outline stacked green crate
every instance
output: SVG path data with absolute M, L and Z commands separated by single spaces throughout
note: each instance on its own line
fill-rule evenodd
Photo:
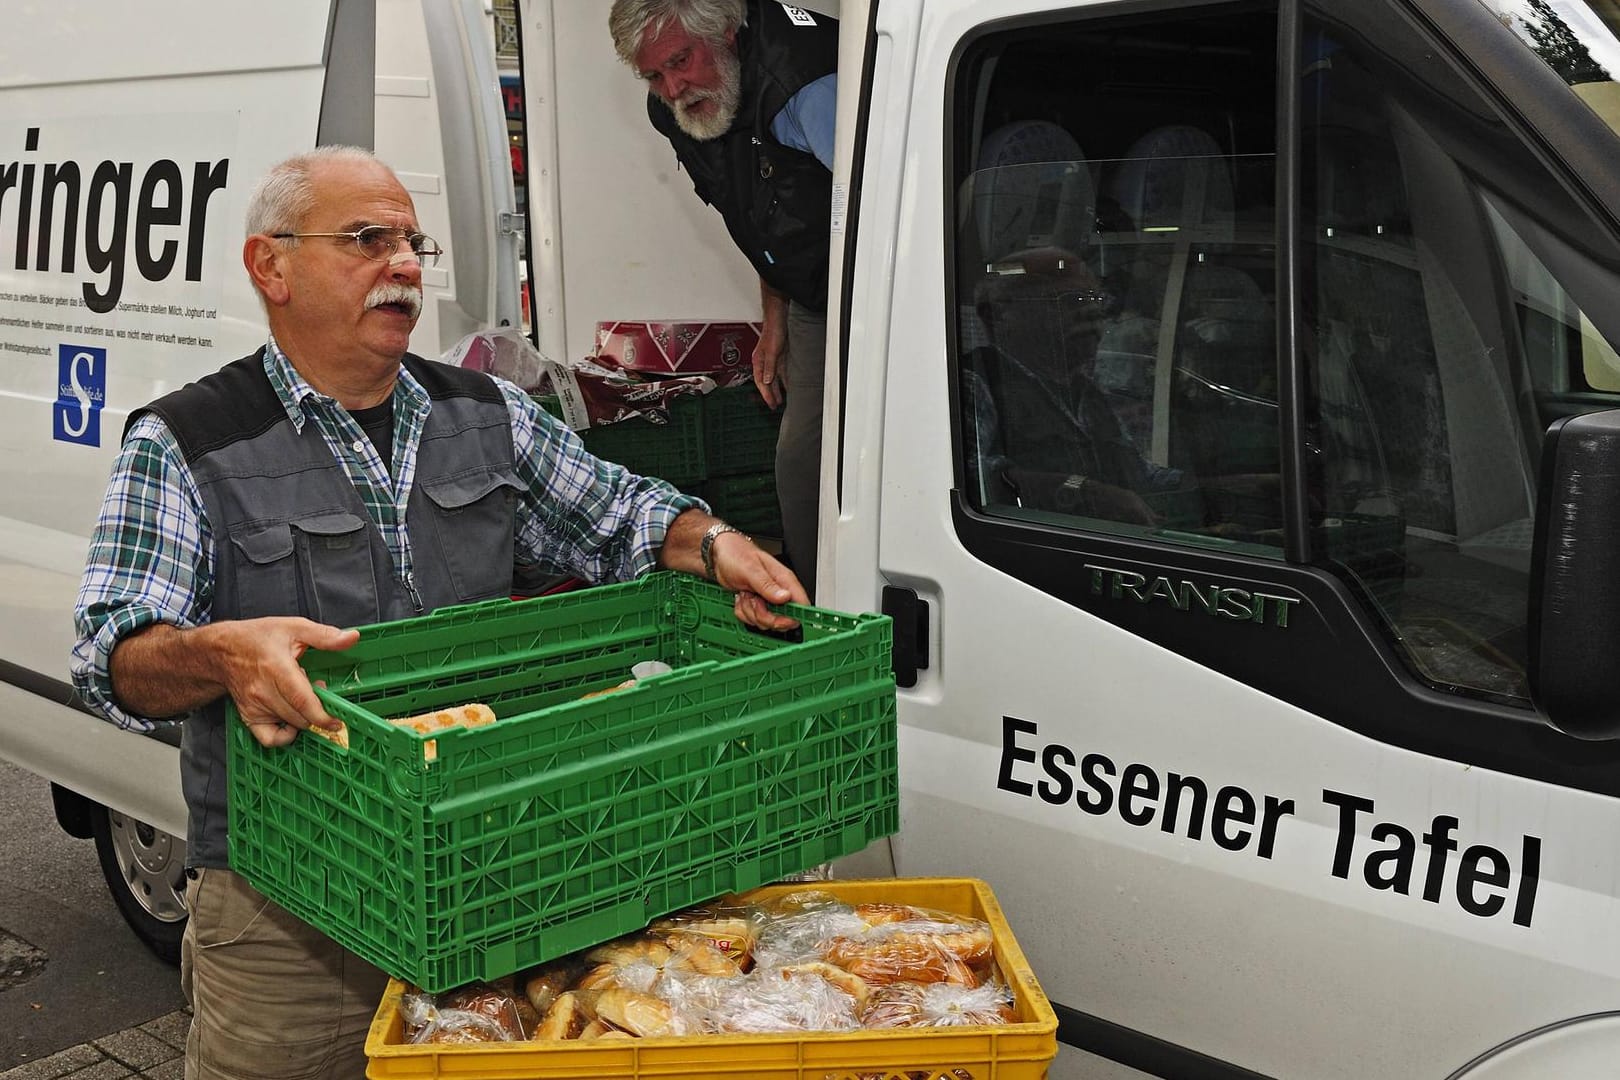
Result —
M 781 422 L 781 411 L 772 409 L 764 402 L 753 383 L 747 385 L 717 389 L 704 397 L 704 442 L 708 477 L 755 475 L 773 470 L 776 444 Z
M 620 463 L 638 473 L 665 479 L 684 491 L 702 497 L 719 516 L 756 537 L 781 537 L 782 531 L 774 471 L 775 448 L 782 412 L 768 407 L 752 384 L 718 389 L 704 396 L 680 396 L 671 401 L 668 422 L 660 425 L 640 417 L 587 429 L 581 433 L 587 449 L 601 458 Z M 545 410 L 561 418 L 563 410 L 555 396 L 537 398 Z
M 709 504 L 716 515 L 752 536 L 780 538 L 783 534 L 774 471 L 766 471 L 749 475 L 713 477 L 700 486 L 697 494 Z
M 613 424 L 593 426 L 580 433 L 586 447 L 593 455 L 618 463 L 639 474 L 663 479 L 683 490 L 696 491 L 708 474 L 705 457 L 703 400 L 699 395 L 682 394 L 669 401 L 667 423 L 656 423 L 644 417 L 636 417 Z M 537 398 L 541 406 L 553 415 L 562 418 L 562 410 L 555 396 Z
M 716 390 L 704 398 L 704 442 L 708 477 L 699 492 L 719 517 L 756 536 L 781 537 L 782 529 L 774 472 L 775 449 L 782 413 L 768 407 L 752 384 Z

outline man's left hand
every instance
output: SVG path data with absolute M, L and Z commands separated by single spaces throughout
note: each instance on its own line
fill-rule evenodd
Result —
M 734 609 L 737 618 L 745 624 L 764 630 L 788 630 L 798 625 L 797 620 L 771 610 L 770 606 L 791 602 L 808 605 L 809 599 L 803 586 L 791 571 L 740 533 L 726 532 L 715 539 L 712 550 L 716 583 L 736 593 Z

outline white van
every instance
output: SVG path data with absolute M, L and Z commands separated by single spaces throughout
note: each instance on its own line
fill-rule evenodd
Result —
M 117 11 L 71 0 L 12 18 L 0 46 L 0 491 L 0 755 L 52 780 L 59 820 L 74 836 L 95 837 L 109 885 L 127 919 L 163 955 L 176 957 L 183 918 L 184 807 L 178 791 L 178 728 L 143 737 L 119 731 L 75 702 L 63 660 L 73 641 L 71 611 L 89 535 L 129 411 L 263 345 L 265 322 L 239 261 L 246 196 L 269 164 L 321 142 L 374 144 L 412 192 L 423 228 L 456 252 L 423 274 L 428 298 L 418 332 L 428 356 L 473 329 L 518 322 L 518 244 L 504 115 L 492 90 L 497 78 L 483 6 L 363 0 L 298 0 L 272 5 L 175 2 Z
M 819 602 L 896 618 L 902 831 L 864 863 L 903 874 L 968 874 L 991 882 L 1057 1010 L 1063 1049 L 1053 1075 L 1167 1077 L 1609 1077 L 1620 1054 L 1620 20 L 1598 0 L 879 0 L 844 4 Z M 161 894 L 158 852 L 180 828 L 172 749 L 115 731 L 65 703 L 67 611 L 118 426 L 129 409 L 258 345 L 258 324 L 234 257 L 242 196 L 255 170 L 300 145 L 358 136 L 321 118 L 365 95 L 334 82 L 366 67 L 334 62 L 350 18 L 376 41 L 374 143 L 407 175 L 425 224 L 455 260 L 438 287 L 440 325 L 423 324 L 416 351 L 434 355 L 466 328 L 446 318 L 494 321 L 504 273 L 494 257 L 462 260 L 502 219 L 492 175 L 453 169 L 469 155 L 445 149 L 447 84 L 477 85 L 444 49 L 446 5 L 317 1 L 221 16 L 173 2 L 163 25 L 228 21 L 206 47 L 131 58 L 108 44 L 100 67 L 121 82 L 63 83 L 52 58 L 94 46 L 101 29 L 53 44 L 28 28 L 0 44 L 0 753 L 56 781 L 66 821 L 91 820 L 124 876 Z M 583 355 L 598 319 L 752 315 L 754 282 L 647 122 L 636 80 L 612 57 L 602 4 L 520 4 L 529 188 L 526 240 L 540 346 L 553 357 Z M 61 267 L 62 219 L 42 228 L 43 179 L 53 164 L 76 161 L 89 191 L 130 192 L 121 304 L 99 313 L 113 286 L 106 230 Z M 133 162 L 129 181 L 94 188 L 101 162 Z M 160 348 L 130 333 L 212 339 Z M 413 103 L 436 104 L 405 126 L 392 121 Z

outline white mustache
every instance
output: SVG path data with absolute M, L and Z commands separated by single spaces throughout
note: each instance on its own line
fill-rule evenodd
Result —
M 412 318 L 417 318 L 420 314 L 422 303 L 421 290 L 395 282 L 389 282 L 377 286 L 370 291 L 366 298 L 366 309 L 368 310 L 387 304 L 396 303 L 406 305 Z

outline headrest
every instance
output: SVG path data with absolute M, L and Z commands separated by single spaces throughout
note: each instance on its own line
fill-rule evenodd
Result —
M 1046 121 L 1030 120 L 1007 124 L 990 133 L 983 141 L 971 187 L 971 204 L 984 259 L 994 262 L 1014 252 L 1033 248 L 1056 247 L 1079 252 L 1089 240 L 1095 220 L 1093 189 L 1087 165 L 1078 143 L 1064 128 Z
M 1214 138 L 1201 129 L 1187 125 L 1169 125 L 1151 130 L 1132 143 L 1110 186 L 1114 199 L 1140 230 L 1158 227 L 1231 224 L 1233 209 L 1232 181 L 1224 152 Z

